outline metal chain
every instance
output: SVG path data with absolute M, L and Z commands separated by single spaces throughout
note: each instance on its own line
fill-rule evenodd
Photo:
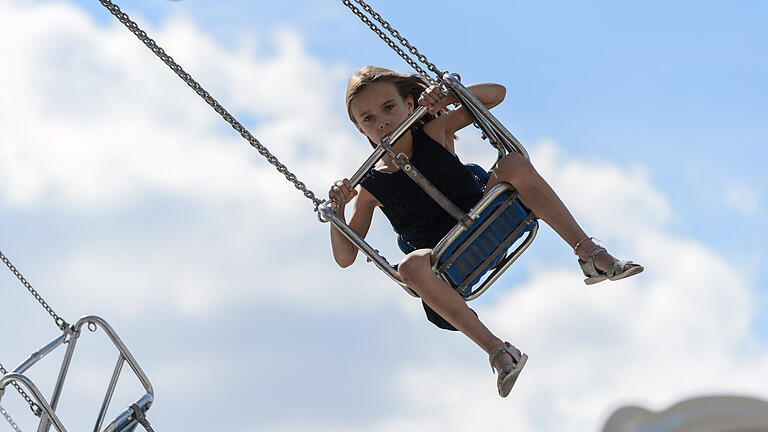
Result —
M 34 297 L 51 316 L 54 320 L 58 328 L 63 331 L 68 331 L 70 326 L 63 318 L 59 317 L 40 295 L 29 283 L 2 252 L 0 250 L 0 259 L 21 282 Z M 11 382 L 12 386 L 16 389 L 29 405 L 32 411 L 36 416 L 40 416 L 42 410 L 27 394 L 17 382 Z M 4 375 L 8 373 L 6 369 L 0 363 L 0 371 Z
M 362 0 L 353 0 L 357 3 L 376 21 L 394 37 L 412 54 L 424 65 L 437 76 L 437 80 L 432 79 L 418 64 L 399 47 L 379 28 L 353 4 L 351 0 L 342 0 L 342 3 L 346 6 L 364 23 L 385 42 L 402 58 L 423 77 L 433 85 L 437 84 L 441 82 L 443 73 L 411 44 L 405 38 L 366 3 Z
M 310 190 L 273 155 L 245 128 L 225 109 L 198 83 L 179 65 L 152 39 L 116 5 L 108 0 L 98 0 L 106 8 L 156 55 L 207 103 L 244 138 L 271 164 L 289 181 L 309 199 L 314 203 L 316 212 L 318 206 L 324 202 Z
M 27 281 L 0 250 L 0 258 L 11 271 L 50 315 L 54 319 L 57 326 L 60 330 L 65 331 L 69 330 L 69 325 L 63 318 L 59 317 L 40 295 Z
M 35 416 L 40 417 L 42 410 L 39 405 L 32 400 L 18 383 L 14 381 L 10 383 L 19 393 L 24 399 L 27 403 Z M 0 372 L 3 376 L 9 373 L 0 363 Z
M 22 432 L 22 431 L 19 427 L 14 421 L 5 409 L 0 404 L 0 412 L 10 424 L 12 428 L 13 428 L 15 432 Z
M 438 69 L 435 65 L 428 60 L 426 56 L 420 53 L 416 47 L 411 45 L 408 40 L 403 37 L 396 29 L 392 28 L 388 22 L 386 21 L 366 3 L 362 0 L 355 0 L 355 2 L 361 5 L 364 9 L 367 12 L 389 32 L 393 37 L 397 38 L 401 45 L 407 48 L 411 54 L 417 57 L 419 61 L 437 76 L 437 80 L 441 81 L 443 72 Z

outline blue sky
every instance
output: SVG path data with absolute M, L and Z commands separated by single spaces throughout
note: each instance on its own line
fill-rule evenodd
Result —
M 630 403 L 660 410 L 681 399 L 720 392 L 768 398 L 762 384 L 768 377 L 768 273 L 766 269 L 766 177 L 762 166 L 768 141 L 768 69 L 764 2 L 658 2 L 628 5 L 611 2 L 476 2 L 438 10 L 445 3 L 388 1 L 374 6 L 438 67 L 460 73 L 464 82 L 497 81 L 507 86 L 507 100 L 493 111 L 531 151 L 533 163 L 557 190 L 586 229 L 619 255 L 645 263 L 649 269 L 637 279 L 586 289 L 571 253 L 545 224 L 534 245 L 490 292 L 471 304 L 491 328 L 532 356 L 510 400 L 498 400 L 484 354 L 462 336 L 438 331 L 424 321 L 419 305 L 362 260 L 346 271 L 332 264 L 325 226 L 317 223 L 310 204 L 96 2 L 0 0 L 0 38 L 25 41 L 0 47 L 0 205 L 0 248 L 70 322 L 86 312 L 102 315 L 117 329 L 154 383 L 158 400 L 150 415 L 158 430 L 183 427 L 187 430 L 452 430 L 511 422 L 528 431 L 596 430 L 614 409 Z M 332 180 L 352 173 L 367 153 L 365 142 L 347 121 L 342 100 L 346 78 L 357 66 L 375 64 L 408 71 L 404 63 L 339 2 L 184 2 L 136 1 L 120 6 L 311 188 L 322 195 Z M 4 315 L 0 322 L 0 361 L 9 368 L 56 334 L 50 321 L 8 271 L 0 274 Z M 114 358 L 103 346 L 85 343 L 60 410 L 73 431 L 89 427 L 99 405 L 102 370 L 108 375 Z M 386 256 L 398 256 L 386 222 L 380 216 L 369 238 Z M 462 159 L 487 161 L 490 153 L 471 132 L 461 136 Z M 11 391 L 2 404 L 17 409 L 16 421 L 30 430 L 31 421 Z M 35 380 L 52 383 L 52 364 L 41 364 Z M 116 404 L 134 398 L 129 385 Z

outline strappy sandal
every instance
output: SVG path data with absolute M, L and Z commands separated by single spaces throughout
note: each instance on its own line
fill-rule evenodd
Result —
M 602 252 L 607 252 L 604 247 L 595 244 L 588 250 L 588 257 L 585 262 L 578 258 L 578 262 L 586 278 L 584 281 L 586 285 L 592 285 L 603 281 L 607 279 L 613 281 L 619 280 L 628 277 L 641 273 L 644 269 L 643 266 L 628 260 L 617 260 L 612 263 L 610 268 L 606 271 L 602 271 L 596 268 L 594 264 L 594 259 L 596 255 Z M 574 249 L 575 250 L 581 242 L 580 241 Z M 632 267 L 626 268 L 627 265 Z
M 513 358 L 513 362 L 500 367 L 498 370 L 498 374 L 497 384 L 499 395 L 503 398 L 507 397 L 515 383 L 519 375 L 527 361 L 528 355 L 523 353 L 508 342 L 504 342 L 504 344 L 496 347 L 489 353 L 489 360 L 491 365 L 492 371 L 496 372 L 497 370 L 494 365 L 494 361 L 497 356 L 503 352 L 507 353 Z

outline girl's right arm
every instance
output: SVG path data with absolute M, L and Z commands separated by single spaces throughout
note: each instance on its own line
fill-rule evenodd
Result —
M 376 199 L 361 185 L 359 193 L 350 187 L 351 185 L 347 178 L 334 183 L 329 192 L 329 198 L 339 203 L 339 207 L 334 209 L 339 217 L 346 221 L 345 214 L 345 206 L 356 196 L 358 197 L 352 203 L 349 221 L 346 222 L 357 234 L 364 238 L 369 230 L 374 210 L 378 203 Z M 330 235 L 333 254 L 335 260 L 340 267 L 344 268 L 349 266 L 355 261 L 358 251 L 357 247 L 342 234 L 332 223 Z

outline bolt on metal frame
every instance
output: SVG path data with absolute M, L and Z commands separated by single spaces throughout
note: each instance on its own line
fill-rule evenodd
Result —
M 472 225 L 497 196 L 508 191 L 514 191 L 511 199 L 507 201 L 506 206 L 516 199 L 522 203 L 516 191 L 508 184 L 497 185 L 483 197 L 475 207 L 465 214 L 452 203 L 411 165 L 405 155 L 396 153 L 393 149 L 394 144 L 427 112 L 427 107 L 420 106 L 395 131 L 382 139 L 372 153 L 350 179 L 353 188 L 357 186 L 363 178 L 385 154 L 390 154 L 400 168 L 443 208 L 459 222 L 438 244 L 433 251 L 434 263 L 433 269 L 444 281 L 448 279 L 442 274 L 446 266 L 437 267 L 442 255 L 454 241 Z M 441 81 L 447 91 L 451 92 L 466 109 L 475 124 L 498 152 L 497 161 L 511 152 L 517 152 L 528 159 L 529 155 L 521 144 L 459 80 L 457 76 L 445 72 Z M 522 253 L 531 244 L 538 230 L 538 225 L 535 215 L 528 210 L 528 215 L 524 220 L 483 262 L 459 287 L 454 287 L 459 291 L 463 290 L 469 282 L 473 281 L 491 263 L 504 253 L 508 247 L 527 226 L 532 225 L 526 236 L 513 251 L 502 258 L 477 288 L 464 298 L 470 301 L 484 292 Z M 329 206 L 330 200 L 317 207 L 322 220 L 330 222 L 372 262 L 411 295 L 418 296 L 413 290 L 404 283 L 393 266 L 350 227 Z M 488 225 L 502 213 L 498 211 L 486 221 Z M 477 236 L 471 236 L 464 242 L 463 247 L 468 246 Z
M 136 405 L 146 411 L 152 404 L 154 400 L 154 390 L 149 380 L 131 353 L 110 325 L 104 320 L 96 315 L 82 316 L 78 321 L 56 338 L 43 347 L 33 353 L 10 373 L 5 374 L 0 380 L 0 401 L 7 385 L 16 383 L 25 386 L 40 410 L 36 413 L 40 418 L 37 432 L 47 432 L 53 426 L 59 432 L 67 432 L 55 412 L 60 398 L 76 345 L 81 333 L 83 326 L 87 325 L 90 331 L 95 332 L 98 327 L 102 328 L 119 352 L 117 361 L 106 392 L 93 431 L 98 432 L 114 432 L 129 430 L 137 424 L 133 416 L 133 409 L 127 408 L 103 429 L 102 427 L 121 372 L 125 363 L 129 365 L 146 392 L 137 400 Z M 50 403 L 43 397 L 39 390 L 30 379 L 23 374 L 46 356 L 65 343 L 67 347 Z

